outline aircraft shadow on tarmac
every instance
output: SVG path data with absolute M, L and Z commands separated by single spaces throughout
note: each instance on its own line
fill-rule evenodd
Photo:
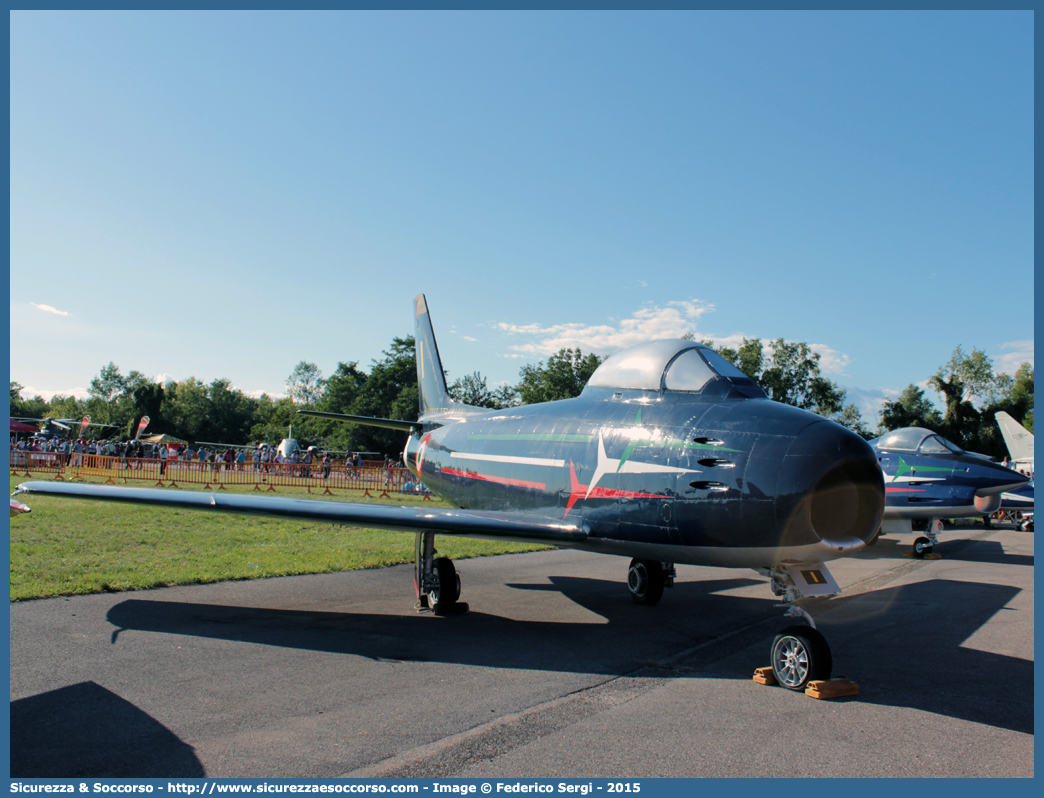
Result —
M 967 547 L 956 547 L 951 551 L 945 543 L 937 549 L 944 557 L 951 560 L 1001 564 L 1008 565 L 1020 565 L 1033 567 L 1035 558 L 1031 555 L 1023 555 L 1007 553 L 1003 545 L 997 541 L 979 541 L 976 545 Z
M 957 539 L 942 542 L 933 549 L 946 559 L 1013 565 L 1033 566 L 1034 559 L 1033 555 L 1021 555 L 1006 553 L 1004 546 L 1001 542 L 992 540 L 964 539 Z M 910 550 L 910 540 L 881 537 L 875 544 L 853 556 L 858 559 L 873 560 L 892 559 L 901 560 L 908 557 Z
M 206 774 L 193 749 L 156 720 L 119 696 L 92 682 L 84 682 L 11 702 L 10 776 L 16 778 L 63 778 L 176 777 L 203 778 Z
M 473 666 L 601 674 L 642 674 L 641 666 L 686 652 L 681 663 L 693 677 L 749 679 L 754 667 L 767 665 L 767 643 L 785 622 L 773 600 L 714 593 L 755 583 L 747 579 L 679 583 L 656 608 L 635 606 L 615 582 L 555 575 L 551 585 L 519 585 L 526 591 L 555 591 L 605 618 L 605 623 L 519 620 L 473 611 L 461 617 L 435 618 L 406 611 L 401 615 L 303 611 L 131 599 L 110 608 L 107 618 L 115 627 L 113 642 L 125 631 L 137 630 L 360 656 L 376 661 L 453 663 Z M 834 650 L 835 674 L 847 674 L 861 685 L 860 696 L 851 700 L 911 708 L 1033 734 L 1033 661 L 977 650 L 963 644 L 996 614 L 1014 611 L 1006 607 L 1021 590 L 1014 587 L 961 581 L 931 580 L 857 595 L 812 610 Z
M 1016 611 L 1007 606 L 1021 591 L 1013 586 L 949 580 L 932 580 L 888 588 L 855 596 L 820 617 L 818 626 L 832 643 L 836 675 L 846 674 L 860 684 L 860 696 L 849 700 L 907 707 L 1033 735 L 1033 661 L 974 649 L 965 643 L 996 615 Z
M 725 634 L 738 624 L 747 625 L 764 620 L 782 620 L 771 600 L 713 595 L 714 591 L 740 588 L 758 581 L 747 579 L 678 583 L 658 607 L 639 607 L 632 602 L 625 587 L 616 582 L 576 577 L 554 577 L 546 589 L 566 596 L 602 618 L 583 622 L 520 620 L 473 610 L 462 616 L 438 618 L 406 608 L 398 615 L 292 610 L 130 599 L 110 608 L 106 619 L 116 627 L 112 640 L 131 630 L 183 635 L 360 656 L 379 661 L 460 663 L 473 666 L 615 675 L 632 672 L 644 661 L 666 656 Z

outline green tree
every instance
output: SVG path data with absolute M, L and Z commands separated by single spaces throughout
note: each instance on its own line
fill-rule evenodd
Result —
M 284 438 L 288 437 L 291 426 L 297 427 L 294 432 L 295 439 L 298 435 L 304 417 L 297 415 L 295 403 L 288 397 L 274 399 L 265 394 L 256 403 L 255 422 L 251 428 L 249 438 L 251 443 L 266 443 L 275 446 Z M 310 445 L 310 442 L 297 438 L 305 446 Z
M 73 419 L 79 421 L 84 416 L 84 408 L 83 404 L 73 396 L 56 395 L 51 399 L 48 409 L 48 416 L 55 418 L 60 418 Z M 79 436 L 79 426 L 70 424 L 73 429 L 71 434 Z
M 837 422 L 865 438 L 873 436 L 857 407 L 844 402 L 846 392 L 833 382 L 822 376 L 819 363 L 821 356 L 806 343 L 792 343 L 780 338 L 771 343 L 771 353 L 766 353 L 761 340 L 745 338 L 739 349 L 723 347 L 716 351 L 757 382 L 771 399 L 812 411 Z
M 358 389 L 350 409 L 337 411 L 357 415 L 405 420 L 416 420 L 419 412 L 419 394 L 417 384 L 415 345 L 413 335 L 405 338 L 394 338 L 390 349 L 384 352 L 384 359 L 375 362 L 365 381 Z M 354 451 L 373 451 L 395 456 L 402 450 L 404 441 L 402 433 L 392 430 L 361 425 L 350 425 L 355 428 L 348 434 L 351 444 L 348 448 Z
M 1009 453 L 994 417 L 1003 410 L 1024 425 L 1029 432 L 1033 433 L 1033 417 L 1034 397 L 1033 390 L 1034 368 L 1028 363 L 1022 363 L 1014 376 L 998 373 L 991 403 L 982 409 L 975 450 L 1001 459 Z
M 134 411 L 131 427 L 136 434 L 138 424 L 143 416 L 149 416 L 150 423 L 145 435 L 155 433 L 172 432 L 168 428 L 168 423 L 163 414 L 163 408 L 165 397 L 164 387 L 154 382 L 140 382 L 132 392 Z
M 964 353 L 962 346 L 958 345 L 949 360 L 927 382 L 942 396 L 945 406 L 941 428 L 936 430 L 963 448 L 972 449 L 978 445 L 982 416 L 973 403 L 973 398 L 991 395 L 995 382 L 991 361 L 981 350 L 973 349 L 971 356 Z
M 806 343 L 790 343 L 778 338 L 772 345 L 773 350 L 767 366 L 762 372 L 758 381 L 772 399 L 806 409 L 827 417 L 841 412 L 845 393 L 832 382 L 821 376 L 819 366 L 820 354 L 812 351 Z
M 184 380 L 170 383 L 165 389 L 165 396 L 169 405 L 165 408 L 167 421 L 172 425 L 174 435 L 187 440 L 194 445 L 197 440 L 214 440 L 206 434 L 207 417 L 211 409 L 206 385 L 194 377 L 189 377 Z
M 50 415 L 48 403 L 41 396 L 37 395 L 29 399 L 22 399 L 20 392 L 24 388 L 19 383 L 11 381 L 10 417 L 39 418 L 41 419 Z
M 584 355 L 579 348 L 575 349 L 564 348 L 549 358 L 545 366 L 542 361 L 535 366 L 527 365 L 521 369 L 521 381 L 517 387 L 517 392 L 522 404 L 532 404 L 576 397 L 580 394 L 595 370 L 606 359 L 594 354 Z
M 366 382 L 368 375 L 358 367 L 356 361 L 347 363 L 339 362 L 334 373 L 326 382 L 325 390 L 316 407 L 318 410 L 337 413 L 351 413 L 356 401 Z M 308 434 L 313 438 L 310 442 L 325 450 L 353 451 L 361 448 L 361 440 L 356 439 L 358 425 L 323 419 L 311 418 L 309 422 Z M 299 416 L 295 424 L 299 424 L 304 417 Z
M 1034 367 L 1027 362 L 1023 362 L 1015 373 L 1008 398 L 1012 403 L 1014 412 L 1008 411 L 1016 418 L 1022 418 L 1021 422 L 1029 432 L 1033 433 L 1034 413 Z
M 84 404 L 84 409 L 92 415 L 92 421 L 111 425 L 117 428 L 132 428 L 131 437 L 136 431 L 137 420 L 133 418 L 136 411 L 133 395 L 134 390 L 148 384 L 149 380 L 139 371 L 133 370 L 125 378 L 121 373 L 119 367 L 110 361 L 92 381 L 88 390 L 89 398 Z
M 449 393 L 455 401 L 472 406 L 498 409 L 503 406 L 498 402 L 497 394 L 489 389 L 486 378 L 478 371 L 457 380 L 449 387 Z
M 885 402 L 882 407 L 879 433 L 907 427 L 920 427 L 933 430 L 941 429 L 942 417 L 932 403 L 926 398 L 923 390 L 910 383 L 895 400 Z
M 288 395 L 295 403 L 308 407 L 315 406 L 322 397 L 326 384 L 321 371 L 316 364 L 302 360 L 295 367 L 284 384 Z
M 758 381 L 763 369 L 765 358 L 761 340 L 744 338 L 741 346 L 738 350 L 725 347 L 716 349 L 722 356 L 754 380 Z M 715 348 L 712 342 L 706 340 L 705 345 Z
M 127 379 L 123 377 L 118 366 L 110 361 L 90 383 L 89 394 L 107 403 L 112 403 L 127 391 Z

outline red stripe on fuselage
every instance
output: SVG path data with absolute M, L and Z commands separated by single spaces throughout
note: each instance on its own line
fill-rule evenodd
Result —
M 443 468 L 441 473 L 446 474 L 513 486 L 543 490 L 547 487 L 545 483 L 533 482 L 489 475 L 480 474 L 473 472 L 447 468 Z
M 925 490 L 921 489 L 890 487 L 886 487 L 886 493 L 911 492 L 925 492 Z
M 665 498 L 661 495 L 627 491 L 622 490 L 596 487 L 590 490 L 588 495 L 588 486 L 579 483 L 575 473 L 575 467 L 570 460 L 571 492 L 567 505 L 565 516 L 567 516 L 578 499 L 585 498 Z

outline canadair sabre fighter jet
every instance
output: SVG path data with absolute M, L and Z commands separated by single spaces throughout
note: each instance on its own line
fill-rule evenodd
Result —
M 932 552 L 943 518 L 985 516 L 1001 508 L 1002 495 L 1029 483 L 1030 479 L 981 455 L 965 451 L 947 439 L 924 428 L 909 427 L 892 431 L 870 442 L 876 451 L 884 474 L 886 499 L 882 533 L 909 533 L 915 530 L 925 533 L 914 541 L 913 552 L 918 558 Z
M 654 605 L 673 582 L 676 563 L 752 568 L 771 578 L 772 588 L 799 623 L 784 629 L 773 642 L 770 661 L 780 684 L 802 690 L 809 680 L 830 678 L 831 651 L 798 600 L 839 591 L 823 562 L 860 551 L 879 529 L 884 505 L 884 486 L 874 450 L 856 434 L 815 414 L 769 400 L 752 380 L 707 347 L 685 340 L 655 341 L 623 350 L 602 363 L 578 398 L 493 411 L 459 404 L 449 396 L 425 298 L 415 298 L 416 354 L 421 408 L 417 422 L 301 411 L 308 414 L 402 430 L 408 436 L 403 457 L 416 478 L 457 509 L 436 509 L 36 482 L 19 486 L 24 491 L 317 520 L 415 532 L 417 607 L 445 615 L 465 611 L 454 563 L 435 554 L 435 534 L 507 539 L 576 548 L 631 558 L 626 581 L 635 603 Z

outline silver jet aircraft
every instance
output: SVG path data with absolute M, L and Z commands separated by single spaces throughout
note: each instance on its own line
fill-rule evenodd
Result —
M 465 406 L 450 398 L 424 295 L 414 299 L 420 411 L 418 420 L 382 419 L 304 411 L 308 414 L 401 430 L 406 437 L 404 459 L 416 478 L 453 507 L 443 509 L 43 482 L 22 483 L 19 491 L 369 526 L 411 532 L 416 536 L 416 596 L 418 609 L 449 615 L 465 612 L 453 561 L 436 555 L 435 537 L 441 534 L 550 544 L 630 558 L 626 584 L 635 603 L 653 606 L 673 583 L 677 563 L 751 568 L 768 577 L 793 623 L 774 638 L 769 657 L 778 683 L 800 691 L 811 681 L 830 678 L 831 652 L 800 600 L 840 592 L 824 562 L 860 551 L 880 528 L 884 505 L 883 477 L 873 449 L 856 434 L 813 413 L 771 401 L 752 380 L 707 347 L 684 339 L 643 343 L 613 355 L 598 368 L 578 398 L 499 410 Z

